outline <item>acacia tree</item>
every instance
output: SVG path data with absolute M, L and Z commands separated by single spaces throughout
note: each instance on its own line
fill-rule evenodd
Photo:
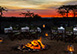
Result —
M 27 13 L 21 13 L 20 16 L 22 14 L 26 16 L 24 17 L 32 17 L 33 18 L 34 17 L 34 13 L 30 13 L 30 11 L 27 11 Z
M 60 6 L 58 9 L 58 13 L 62 15 L 65 15 L 66 12 L 67 15 L 66 16 L 68 17 L 68 14 L 70 10 L 72 10 L 74 15 L 74 18 L 77 14 L 77 5 L 62 5 L 64 6 Z
M 66 15 L 68 18 L 69 9 L 69 5 L 62 5 L 64 6 L 60 6 L 58 9 L 58 11 L 61 15 L 65 15 L 65 13 L 68 15 Z
M 64 16 L 66 12 L 63 10 L 58 10 L 58 13 L 62 15 L 64 18 Z
M 70 10 L 72 10 L 75 18 L 76 14 L 77 16 L 76 12 L 77 14 L 77 5 L 70 5 Z
M 5 8 L 0 6 L 0 17 L 2 17 L 3 13 L 3 11 L 7 11 Z

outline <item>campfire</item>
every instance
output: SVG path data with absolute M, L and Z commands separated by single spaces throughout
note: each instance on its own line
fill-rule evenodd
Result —
M 68 54 L 73 54 L 74 52 L 74 46 L 73 45 L 69 45 L 67 46 Z
M 45 45 L 42 43 L 41 36 L 40 39 L 31 41 L 31 42 L 20 46 L 19 45 L 17 49 L 21 50 L 32 51 L 37 51 L 47 49 L 46 46 L 48 45 Z
M 67 48 L 67 49 L 69 52 L 73 52 L 74 51 L 74 47 L 72 45 L 68 45 Z

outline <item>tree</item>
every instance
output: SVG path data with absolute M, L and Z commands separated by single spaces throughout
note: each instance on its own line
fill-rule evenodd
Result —
M 39 19 L 40 18 L 42 17 L 37 14 L 35 14 L 34 17 L 35 18 Z
M 29 11 L 25 12 L 27 13 L 21 13 L 20 16 L 21 14 L 25 15 L 25 19 L 27 17 L 32 18 L 36 18 L 37 19 L 42 17 L 37 14 L 32 13 Z
M 0 17 L 2 17 L 3 13 L 3 11 L 7 11 L 5 8 L 0 6 Z M 0 22 L 0 33 L 1 31 L 1 20 Z
M 60 6 L 58 9 L 59 13 L 62 15 L 64 15 L 66 13 L 68 14 L 66 15 L 68 18 L 69 8 L 70 5 L 62 5 L 64 6 Z
M 68 18 L 68 14 L 70 10 L 72 10 L 75 18 L 77 11 L 77 5 L 62 5 L 64 6 L 60 6 L 58 9 L 58 13 L 64 16 L 66 12 L 67 15 L 66 15 Z
M 63 10 L 58 10 L 58 13 L 62 15 L 64 18 L 64 16 L 66 12 Z
M 5 8 L 0 6 L 0 17 L 2 17 L 3 13 L 3 11 L 7 11 Z
M 21 13 L 20 16 L 22 14 L 26 16 L 24 17 L 29 17 L 33 18 L 34 17 L 34 13 L 30 13 L 30 11 L 27 11 L 27 13 Z
M 77 14 L 77 5 L 70 5 L 70 10 L 72 10 L 75 18 L 76 14 L 77 16 L 76 12 Z

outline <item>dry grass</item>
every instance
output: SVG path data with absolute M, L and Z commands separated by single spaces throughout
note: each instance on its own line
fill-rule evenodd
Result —
M 4 43 L 0 44 L 0 54 L 68 54 L 63 51 L 65 51 L 68 44 L 71 44 L 69 43 L 65 43 L 60 41 L 58 42 L 54 40 L 50 40 L 46 38 L 42 38 L 42 42 L 45 44 L 50 45 L 50 48 L 48 50 L 44 50 L 37 52 L 28 52 L 14 51 L 12 48 L 12 47 L 17 46 L 23 44 L 25 44 L 31 41 L 32 40 L 23 39 L 25 40 L 17 40 L 11 41 L 8 39 L 9 40 L 4 40 Z M 75 51 L 74 54 L 77 54 L 77 43 L 73 43 L 74 47 L 75 47 Z

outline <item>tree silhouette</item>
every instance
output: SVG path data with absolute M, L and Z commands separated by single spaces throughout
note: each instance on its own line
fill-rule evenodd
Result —
M 60 6 L 58 9 L 58 13 L 62 15 L 63 16 L 64 16 L 66 12 L 67 15 L 66 15 L 68 18 L 68 14 L 70 10 L 72 10 L 75 18 L 77 11 L 77 5 L 62 5 L 64 6 Z
M 0 17 L 2 17 L 3 13 L 3 11 L 7 11 L 5 8 L 0 6 Z
M 67 16 L 68 18 L 68 14 L 70 9 L 69 6 L 71 5 L 64 5 L 62 6 L 61 6 L 57 9 L 59 10 L 63 10 L 62 13 L 67 13 L 66 17 Z
M 64 16 L 66 12 L 63 10 L 58 10 L 58 13 L 62 15 L 64 18 Z
M 36 15 L 35 13 L 34 18 L 38 18 L 37 19 L 42 17 L 37 14 Z
M 72 10 L 75 18 L 76 14 L 77 16 L 76 12 L 77 14 L 77 5 L 70 5 L 70 10 Z
M 24 17 L 29 17 L 33 18 L 34 17 L 34 13 L 32 13 L 29 11 L 26 12 L 28 13 L 21 13 L 20 16 L 22 14 L 26 16 Z

